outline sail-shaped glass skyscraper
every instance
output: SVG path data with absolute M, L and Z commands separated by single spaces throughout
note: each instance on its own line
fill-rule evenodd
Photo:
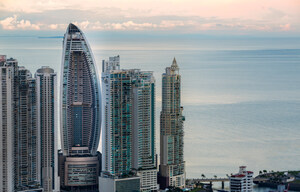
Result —
M 72 147 L 77 146 L 84 147 L 88 147 L 91 154 L 96 154 L 99 142 L 101 121 L 100 118 L 100 88 L 94 58 L 88 43 L 82 31 L 78 27 L 71 23 L 68 27 L 64 37 L 63 48 L 62 68 L 61 91 L 61 125 L 62 133 L 61 137 L 63 154 L 68 155 Z
M 64 190 L 74 191 L 79 190 L 93 190 L 97 188 L 99 172 L 99 160 L 97 150 L 100 138 L 101 118 L 100 88 L 99 79 L 94 58 L 88 43 L 83 33 L 78 27 L 70 23 L 64 36 L 62 62 L 61 93 L 60 100 L 61 120 L 60 118 L 61 128 L 62 154 L 59 159 L 59 171 L 61 186 Z

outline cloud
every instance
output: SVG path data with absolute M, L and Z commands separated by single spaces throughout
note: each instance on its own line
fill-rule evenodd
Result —
M 58 24 L 51 24 L 50 23 L 49 28 L 54 30 L 58 29 Z
M 15 25 L 17 18 L 17 16 L 15 15 L 12 17 L 8 17 L 0 21 L 0 25 L 1 24 L 3 29 L 10 30 L 12 30 L 16 28 Z
M 136 23 L 132 21 L 126 21 L 128 22 L 118 23 L 106 23 L 105 26 L 109 28 L 106 29 L 112 29 L 110 28 L 117 30 L 145 30 L 151 28 L 156 28 L 157 26 L 156 24 L 150 23 Z
M 113 30 L 127 30 L 131 31 L 142 30 L 153 29 L 158 27 L 158 25 L 156 24 L 151 23 L 147 22 L 143 23 L 137 23 L 130 20 L 131 21 L 128 21 L 120 23 L 104 23 L 104 24 L 98 21 L 93 23 L 90 23 L 90 28 L 88 29 L 95 30 L 108 30 L 106 31 Z M 79 23 L 78 22 L 78 26 L 80 26 L 83 24 Z
M 284 25 L 280 25 L 281 30 L 284 31 L 289 31 L 291 29 L 290 24 L 286 24 Z
M 0 10 L 1 14 L 0 19 L 0 26 L 5 30 L 65 30 L 69 22 L 73 22 L 84 30 L 100 30 L 139 31 L 143 30 L 156 31 L 163 31 L 172 30 L 173 33 L 182 32 L 192 33 L 204 31 L 225 31 L 240 32 L 263 31 L 272 32 L 280 31 L 285 33 L 289 32 L 300 32 L 299 17 L 300 19 L 300 4 L 295 0 L 262 0 L 258 1 L 246 0 L 205 0 L 201 1 L 197 0 L 132 0 L 125 1 L 121 0 L 114 0 L 99 2 L 99 0 L 86 0 L 84 3 L 80 0 L 7 0 L 0 0 Z
M 90 24 L 92 30 L 126 30 L 131 31 L 150 30 L 148 29 L 157 30 L 168 30 L 180 27 L 187 26 L 192 26 L 192 24 L 196 24 L 191 21 L 169 20 L 163 20 L 159 22 L 155 23 L 151 22 L 146 22 L 140 23 L 129 20 L 131 21 L 127 21 L 120 23 L 109 23 L 102 24 L 102 23 L 98 21 Z M 79 27 L 82 24 L 78 23 Z
M 270 7 L 267 12 L 266 16 L 265 17 L 269 19 L 275 20 L 284 18 L 287 14 L 282 11 L 278 10 L 279 9 L 275 9 L 271 7 Z
M 185 22 L 181 20 L 163 20 L 162 22 L 161 20 L 160 27 L 163 28 L 173 28 L 175 27 L 188 25 L 190 23 Z
M 108 1 L 90 0 L 85 0 L 84 2 L 80 0 L 14 0 L 1 0 L 0 10 L 5 11 L 9 11 L 15 13 L 43 13 L 50 10 L 67 10 L 72 9 L 72 10 L 95 11 L 105 11 L 105 9 L 114 9 L 119 11 L 112 13 L 117 14 L 122 13 L 125 17 L 140 16 L 160 16 L 167 15 L 190 16 L 213 17 L 213 16 L 221 18 L 253 18 L 258 19 L 266 16 L 275 16 L 281 17 L 287 13 L 291 14 L 299 12 L 300 4 L 298 0 L 262 0 L 258 1 L 248 0 L 200 0 L 139 0 L 112 0 Z
M 300 27 L 286 20 L 269 22 L 268 20 L 263 20 L 257 21 L 255 20 L 238 18 L 232 19 L 223 19 L 216 17 L 198 17 L 194 16 L 190 17 L 174 16 L 164 16 L 128 18 L 124 17 L 120 19 L 117 17 L 110 20 L 110 17 L 104 18 L 98 14 L 94 14 L 94 18 L 90 12 L 86 13 L 83 11 L 78 13 L 82 18 L 79 17 L 71 22 L 83 30 L 100 31 L 171 31 L 177 33 L 196 33 L 202 31 L 226 31 L 232 33 L 244 34 L 254 32 L 252 31 L 263 32 L 287 32 L 292 30 L 290 26 L 293 25 L 293 30 L 296 31 Z M 2 19 L 0 17 L 0 27 L 5 30 L 49 30 L 62 31 L 66 30 L 68 23 L 73 19 L 61 17 L 62 11 L 56 14 L 52 10 L 50 13 L 46 12 L 43 16 L 38 17 L 36 14 L 26 14 L 21 18 L 15 14 L 13 16 L 9 16 Z M 68 13 L 72 13 L 72 10 L 68 10 Z M 101 17 L 101 21 L 97 19 Z M 52 22 L 56 20 L 56 24 Z
M 40 30 L 40 26 L 36 24 L 32 24 L 29 20 L 23 20 L 25 19 L 19 20 L 17 19 L 17 15 L 13 15 L 12 17 L 8 17 L 2 20 L 0 20 L 0 24 L 1 24 L 3 29 L 8 30 L 22 29 L 23 30 Z
M 27 20 L 20 20 L 22 21 L 17 21 L 17 23 L 16 27 L 20 29 L 27 29 L 36 30 L 40 30 L 40 29 L 39 25 L 33 24 L 31 24 L 31 22 Z
M 90 22 L 86 20 L 87 21 L 79 22 L 72 22 L 80 28 L 83 29 L 87 29 L 90 23 Z

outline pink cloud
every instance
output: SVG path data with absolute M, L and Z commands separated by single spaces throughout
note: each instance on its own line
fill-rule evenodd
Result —
M 281 30 L 284 31 L 290 31 L 291 29 L 291 28 L 290 24 L 283 24 L 285 25 L 280 25 Z

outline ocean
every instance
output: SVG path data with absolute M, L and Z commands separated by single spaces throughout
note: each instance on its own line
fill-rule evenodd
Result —
M 237 173 L 239 165 L 246 165 L 256 176 L 260 170 L 276 171 L 293 170 L 300 170 L 300 38 L 250 37 L 185 35 L 181 36 L 153 35 L 133 35 L 101 34 L 89 32 L 86 36 L 93 51 L 98 68 L 100 71 L 102 60 L 111 56 L 120 55 L 121 61 L 121 68 L 136 68 L 148 71 L 153 71 L 156 79 L 156 119 L 157 151 L 159 155 L 159 116 L 161 108 L 161 75 L 167 67 L 171 65 L 174 56 L 179 66 L 182 79 L 182 103 L 186 120 L 184 124 L 185 136 L 184 152 L 186 163 L 187 178 L 200 178 L 202 173 L 207 177 L 219 176 L 225 178 L 226 174 Z M 20 65 L 29 69 L 33 74 L 41 66 L 51 66 L 60 75 L 62 47 L 62 38 L 47 38 L 40 38 L 38 34 L 33 36 L 0 36 L 0 53 L 18 59 Z M 56 34 L 61 37 L 64 32 Z

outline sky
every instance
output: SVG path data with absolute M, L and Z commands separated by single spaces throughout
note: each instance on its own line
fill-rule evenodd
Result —
M 275 34 L 283 36 L 298 36 L 300 29 L 300 0 L 104 0 L 17 0 L 0 0 L 0 34 L 21 33 L 25 31 L 36 31 L 40 32 L 49 31 L 65 31 L 67 26 L 70 22 L 77 24 L 83 31 L 108 31 L 131 32 L 144 33 L 191 34 L 205 33 L 208 34 L 236 34 L 240 35 L 259 34 L 267 35 L 270 34 Z

